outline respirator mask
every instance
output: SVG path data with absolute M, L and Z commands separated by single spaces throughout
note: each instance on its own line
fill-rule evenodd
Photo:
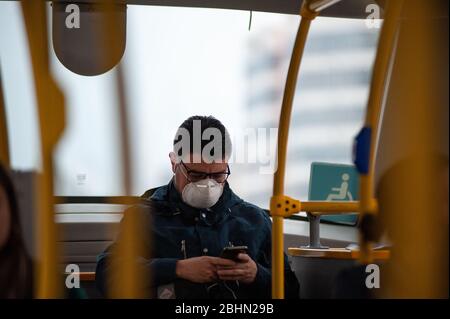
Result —
M 223 192 L 223 185 L 213 179 L 207 178 L 196 182 L 191 182 L 185 186 L 182 192 L 182 198 L 184 202 L 193 207 L 198 208 L 209 208 L 216 204 Z

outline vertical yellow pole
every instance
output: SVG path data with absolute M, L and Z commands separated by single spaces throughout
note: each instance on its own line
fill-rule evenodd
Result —
M 449 240 L 448 163 L 449 93 L 448 89 L 449 71 L 448 2 L 436 0 L 424 1 L 404 1 L 405 9 L 402 15 L 401 24 L 396 51 L 396 57 L 390 81 L 389 95 L 384 122 L 381 150 L 385 155 L 379 157 L 380 167 L 384 170 L 377 188 L 380 210 L 380 217 L 393 244 L 391 258 L 385 270 L 381 272 L 381 284 L 382 298 L 448 298 L 449 289 Z
M 284 195 L 284 181 L 286 166 L 286 158 L 289 128 L 293 101 L 299 69 L 311 21 L 316 17 L 316 14 L 308 10 L 306 0 L 302 6 L 301 16 L 302 16 L 297 34 L 289 67 L 288 72 L 281 109 L 278 132 L 277 165 L 277 169 L 274 176 L 273 192 L 273 196 Z M 284 299 L 284 258 L 283 253 L 284 249 L 283 236 L 283 217 L 276 215 L 274 211 L 270 211 L 273 217 L 272 242 L 272 297 L 278 299 Z
M 144 298 L 148 296 L 145 290 L 146 283 L 149 279 L 149 273 L 145 272 L 138 266 L 137 262 L 138 256 L 143 256 L 143 243 L 139 240 L 146 235 L 139 232 L 143 229 L 139 226 L 141 222 L 138 215 L 134 214 L 128 214 L 122 223 L 121 238 L 117 245 L 115 267 L 112 274 L 113 278 L 113 284 L 110 291 L 111 298 Z M 123 183 L 125 191 L 125 195 L 131 195 L 132 180 L 131 173 L 131 158 L 130 135 L 130 128 L 128 122 L 128 115 L 126 103 L 126 94 L 121 64 L 116 68 L 116 86 L 118 94 L 119 104 L 118 102 L 119 125 L 121 132 L 121 145 L 123 176 Z M 126 203 L 128 206 L 133 204 L 131 201 Z
M 377 140 L 383 96 L 384 96 L 386 80 L 388 75 L 389 63 L 392 55 L 399 17 L 401 13 L 403 0 L 396 0 L 394 1 L 388 1 L 385 13 L 385 18 L 380 35 L 378 47 L 373 70 L 369 97 L 365 120 L 365 127 L 371 129 L 370 142 L 370 148 L 368 168 L 368 173 L 360 175 L 360 207 L 361 219 L 363 219 L 365 214 L 374 214 L 376 210 L 376 203 L 374 197 L 374 179 L 375 155 L 375 148 L 377 144 Z M 371 263 L 372 259 L 370 255 L 371 245 L 368 241 L 364 239 L 362 234 L 360 234 L 360 245 L 361 253 L 360 258 L 362 263 Z
M 65 123 L 64 104 L 64 97 L 53 80 L 49 71 L 47 25 L 45 1 L 35 0 L 37 1 L 21 1 L 22 11 L 26 28 L 33 71 L 38 110 L 41 142 L 42 164 L 42 173 L 38 178 L 36 185 L 36 190 L 38 205 L 38 212 L 36 236 L 37 250 L 39 260 L 35 268 L 35 294 L 37 298 L 56 298 L 61 296 L 62 283 L 58 280 L 58 262 L 56 245 L 57 239 L 56 228 L 54 220 L 53 167 L 52 157 L 54 148 L 63 131 Z
M 7 123 L 6 114 L 6 104 L 4 100 L 1 73 L 0 74 L 0 163 L 5 167 L 9 168 L 10 166 L 9 146 L 8 137 Z
M 140 240 L 145 235 L 140 233 L 141 231 L 139 216 L 135 214 L 128 214 L 122 224 L 121 235 L 121 239 L 117 244 L 117 250 L 115 251 L 112 272 L 112 285 L 109 289 L 109 296 L 113 298 L 143 298 L 148 297 L 144 288 L 149 279 L 149 273 L 143 271 L 137 263 L 138 257 L 144 255 L 143 250 L 143 244 Z M 120 63 L 115 70 L 115 82 L 118 101 L 117 106 L 118 119 L 119 119 L 118 125 L 120 132 L 120 145 L 122 168 L 122 183 L 126 197 L 131 196 L 132 180 L 132 173 L 131 169 L 132 165 L 130 139 L 130 128 L 128 116 L 127 98 L 122 65 Z M 110 49 L 119 44 L 114 36 L 109 30 L 114 30 L 113 17 L 111 14 L 106 14 L 104 25 L 99 25 Z M 106 12 L 113 12 L 115 5 L 113 1 L 106 1 L 104 4 Z M 124 204 L 133 205 L 131 200 Z M 117 50 L 110 50 L 111 53 Z

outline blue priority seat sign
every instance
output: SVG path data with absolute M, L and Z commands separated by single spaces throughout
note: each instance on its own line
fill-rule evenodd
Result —
M 354 165 L 336 164 L 332 163 L 312 162 L 311 168 L 308 199 L 312 201 L 353 201 L 359 199 L 359 175 Z M 321 219 L 341 223 L 354 225 L 357 221 L 357 213 L 353 214 L 328 216 L 322 216 Z

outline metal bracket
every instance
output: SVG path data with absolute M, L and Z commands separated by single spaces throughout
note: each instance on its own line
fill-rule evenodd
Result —
M 270 212 L 272 216 L 283 217 L 288 217 L 292 215 L 301 211 L 301 203 L 300 201 L 285 195 L 277 195 L 271 197 L 270 204 Z
M 320 249 L 327 249 L 330 247 L 323 246 L 321 245 L 320 240 L 320 215 L 315 215 L 308 213 L 307 213 L 309 221 L 309 245 L 305 247 L 307 248 Z

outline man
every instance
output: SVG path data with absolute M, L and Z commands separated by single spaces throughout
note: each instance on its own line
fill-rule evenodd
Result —
M 142 266 L 150 270 L 152 279 L 149 288 L 161 298 L 271 298 L 271 222 L 266 212 L 262 209 L 244 201 L 232 192 L 227 181 L 230 171 L 227 163 L 231 152 L 231 142 L 227 131 L 221 122 L 213 117 L 193 116 L 184 121 L 178 130 L 174 142 L 174 151 L 169 154 L 172 170 L 174 175 L 169 184 L 147 192 L 143 195 L 144 203 L 131 209 L 141 211 L 144 216 L 151 216 L 152 222 L 143 222 L 146 228 L 144 241 L 147 249 L 141 261 Z M 96 278 L 97 285 L 101 291 L 105 291 L 110 266 L 109 259 L 113 255 L 109 247 L 98 259 Z M 287 298 L 296 298 L 298 294 L 298 283 L 285 255 L 285 294 Z M 220 258 L 223 248 L 232 246 L 248 246 L 248 251 L 238 254 L 236 260 Z

